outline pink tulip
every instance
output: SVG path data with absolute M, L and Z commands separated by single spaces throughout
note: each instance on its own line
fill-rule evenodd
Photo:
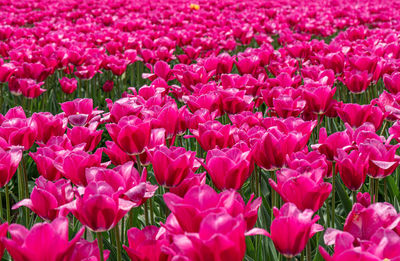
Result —
M 191 232 L 198 231 L 202 220 L 211 210 L 214 212 L 227 212 L 234 217 L 239 215 L 243 215 L 246 223 L 247 231 L 251 230 L 254 226 L 256 222 L 258 214 L 258 209 L 261 204 L 261 198 L 252 201 L 253 195 L 246 205 L 241 196 L 235 191 L 231 190 L 227 190 L 219 194 L 215 192 L 212 188 L 207 185 L 201 185 L 199 186 L 194 186 L 187 191 L 183 198 L 171 193 L 164 194 L 164 199 L 166 204 L 176 218 L 180 226 L 184 231 Z
M 48 260 L 52 261 L 63 260 L 66 258 L 70 251 L 72 251 L 79 239 L 83 234 L 84 228 L 80 229 L 73 239 L 69 242 L 68 231 L 68 218 L 59 218 L 50 223 L 37 223 L 29 230 L 18 224 L 14 224 L 10 225 L 8 231 L 11 235 L 11 240 L 4 237 L 1 239 L 6 248 L 13 260 L 17 261 L 30 260 Z
M 134 205 L 135 204 L 119 197 L 121 193 L 120 191 L 115 191 L 106 181 L 90 182 L 85 188 L 82 195 L 77 194 L 75 200 L 61 207 L 70 212 L 85 226 L 95 232 L 100 232 L 107 231 L 113 228 Z
M 238 148 L 226 148 L 221 150 L 217 149 L 210 150 L 207 152 L 206 163 L 205 167 L 209 174 L 212 180 L 214 185 L 220 190 L 229 189 L 233 189 L 238 190 L 242 187 L 244 183 L 252 173 L 254 167 L 252 159 L 252 155 L 249 149 L 243 151 Z
M 63 114 L 52 115 L 51 113 L 47 112 L 41 112 L 32 114 L 32 119 L 36 122 L 37 126 L 38 126 L 36 140 L 40 142 L 45 143 L 53 136 L 61 136 L 64 134 L 67 127 L 68 120 L 64 116 Z M 44 128 L 40 127 L 42 126 L 47 126 Z
M 175 147 L 157 146 L 150 156 L 154 171 L 155 178 L 160 185 L 168 187 L 174 187 L 178 185 L 186 178 L 189 173 L 194 167 L 195 156 L 196 152 L 187 151 L 183 148 L 179 147 Z
M 103 132 L 102 130 L 96 131 L 98 124 L 97 122 L 92 122 L 88 127 L 80 126 L 76 126 L 71 129 L 67 129 L 67 135 L 69 139 L 70 139 L 73 146 L 75 146 L 81 144 L 85 144 L 84 150 L 87 151 L 93 151 L 99 143 L 101 140 L 101 136 Z
M 371 81 L 371 78 L 367 71 L 346 71 L 345 73 L 344 82 L 349 91 L 353 93 L 363 93 L 368 87 Z
M 129 155 L 137 155 L 143 153 L 150 140 L 151 131 L 150 122 L 143 121 L 135 116 L 128 116 L 121 118 L 118 124 L 110 124 L 106 125 L 107 130 L 115 143 L 124 151 Z
M 0 149 L 0 187 L 4 187 L 11 179 L 15 173 L 22 158 L 22 150 L 19 148 L 12 147 L 10 150 L 6 151 L 1 148 Z
M 36 185 L 33 189 L 31 193 L 30 199 L 24 199 L 13 206 L 12 209 L 16 209 L 22 206 L 28 207 L 30 209 L 40 217 L 45 220 L 53 220 L 60 216 L 60 210 L 57 208 L 72 201 L 73 199 L 73 194 L 72 187 L 69 181 L 63 180 L 64 179 L 59 180 L 54 183 L 49 181 L 42 177 L 40 177 L 35 181 Z
M 75 247 L 71 250 L 69 255 L 66 260 L 73 261 L 101 261 L 100 256 L 97 240 L 97 239 L 92 242 L 89 242 L 83 239 L 80 239 L 75 245 Z M 107 260 L 109 256 L 110 252 L 109 250 L 104 250 L 103 254 L 104 258 L 104 260 Z
M 338 156 L 336 160 L 337 162 L 336 166 L 343 182 L 347 188 L 351 190 L 356 191 L 360 189 L 364 182 L 367 174 L 369 157 L 368 154 L 361 153 L 356 150 L 351 151 L 349 155 L 340 148 L 338 151 Z
M 313 218 L 313 211 L 308 209 L 301 211 L 292 203 L 285 203 L 280 210 L 274 207 L 274 213 L 275 219 L 272 221 L 270 234 L 268 235 L 272 240 L 277 250 L 286 257 L 290 258 L 299 254 L 305 247 L 308 241 L 314 234 L 323 230 L 322 226 L 316 223 L 319 219 L 318 214 Z
M 102 150 L 98 149 L 94 154 L 88 154 L 87 152 L 79 150 L 75 151 L 66 151 L 61 154 L 56 158 L 54 162 L 54 166 L 61 172 L 64 177 L 70 179 L 73 184 L 80 186 L 87 186 L 87 181 L 85 175 L 85 169 L 89 167 L 99 166 L 103 165 L 101 163 Z
M 123 246 L 131 260 L 135 261 L 146 260 L 157 260 L 164 261 L 169 260 L 168 256 L 163 249 L 164 246 L 168 245 L 168 241 L 165 237 L 157 238 L 160 228 L 153 226 L 148 226 L 140 230 L 134 227 L 128 230 L 128 236 L 129 247 Z
M 103 85 L 102 88 L 104 92 L 111 92 L 113 90 L 114 86 L 114 82 L 110 80 L 106 81 Z
M 71 94 L 76 90 L 78 86 L 77 85 L 77 80 L 74 78 L 70 78 L 64 77 L 60 79 L 59 78 L 59 82 L 61 86 L 62 91 L 67 94 Z
M 277 172 L 277 183 L 271 179 L 268 180 L 271 186 L 282 198 L 286 202 L 294 203 L 299 210 L 303 211 L 307 209 L 311 209 L 315 212 L 322 207 L 323 204 L 330 194 L 332 187 L 330 183 L 323 182 L 324 172 L 322 169 L 314 169 L 309 172 L 301 173 L 297 171 L 289 169 L 283 169 Z
M 92 122 L 100 120 L 100 114 L 103 112 L 96 109 L 98 108 L 93 108 L 93 99 L 83 99 L 79 98 L 72 101 L 68 101 L 61 104 L 61 109 L 64 111 L 65 115 L 68 119 L 69 123 L 73 126 L 84 126 Z
M 214 120 L 215 121 L 208 121 L 204 123 L 200 123 L 197 130 L 191 130 L 194 136 L 199 143 L 202 148 L 206 151 L 213 149 L 217 147 L 222 149 L 233 145 L 234 141 L 233 138 L 233 134 L 235 129 L 230 125 L 224 125 L 219 122 Z
M 399 93 L 400 91 L 400 74 L 399 72 L 395 72 L 391 75 L 385 74 L 383 77 L 383 79 L 385 86 L 389 91 L 390 93 L 395 94 Z
M 380 140 L 374 139 L 367 139 L 359 145 L 359 151 L 369 155 L 369 162 L 368 175 L 374 178 L 382 178 L 391 175 L 395 169 L 396 169 L 400 162 L 399 161 L 400 159 L 398 155 L 396 155 L 396 151 L 400 146 L 400 144 L 394 145 L 387 145 L 383 144 Z

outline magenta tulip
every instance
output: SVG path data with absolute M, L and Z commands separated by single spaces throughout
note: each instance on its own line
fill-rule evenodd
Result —
M 322 226 L 315 223 L 320 219 L 317 214 L 313 219 L 313 211 L 308 209 L 301 211 L 292 203 L 287 203 L 282 206 L 280 210 L 274 207 L 274 213 L 275 219 L 272 221 L 270 234 L 268 235 L 272 240 L 277 250 L 286 257 L 290 258 L 299 254 L 305 247 L 308 241 L 314 234 L 323 230 Z

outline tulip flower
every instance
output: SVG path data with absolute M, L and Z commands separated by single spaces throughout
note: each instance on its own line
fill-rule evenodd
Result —
M 325 155 L 330 160 L 334 160 L 334 157 L 337 157 L 337 150 L 340 149 L 344 149 L 345 151 L 351 148 L 352 143 L 351 136 L 348 132 L 345 131 L 341 132 L 336 132 L 331 135 L 328 138 L 327 133 L 325 128 L 321 128 L 319 134 L 319 139 L 318 144 L 312 145 L 311 144 L 312 149 L 317 150 L 321 153 Z
M 111 92 L 113 90 L 114 86 L 114 82 L 110 80 L 106 81 L 103 85 L 102 88 L 104 92 Z
M 363 240 L 370 240 L 374 233 L 380 228 L 384 228 L 393 229 L 399 224 L 400 220 L 400 216 L 392 205 L 386 202 L 377 202 L 366 207 L 358 203 L 354 204 L 352 210 L 348 215 L 344 224 L 343 231 L 350 233 L 355 239 L 359 242 Z
M 96 131 L 98 124 L 97 122 L 92 122 L 88 127 L 80 126 L 76 126 L 71 129 L 67 129 L 67 136 L 71 141 L 72 145 L 75 146 L 81 144 L 85 144 L 84 150 L 87 151 L 93 151 L 99 143 L 101 139 L 101 136 L 103 132 L 102 130 Z
M 333 97 L 336 91 L 336 88 L 332 88 L 328 86 L 318 86 L 320 87 L 315 87 L 303 88 L 303 97 L 306 102 L 306 110 L 307 110 L 317 115 L 321 115 L 325 114 L 328 110 L 333 100 Z
M 323 182 L 324 171 L 321 169 L 314 169 L 309 172 L 303 173 L 288 169 L 283 169 L 276 174 L 278 183 L 269 178 L 269 182 L 271 186 L 282 198 L 286 202 L 294 203 L 299 210 L 303 211 L 306 209 L 310 209 L 316 212 L 323 204 L 329 196 L 333 186 L 329 183 Z
M 60 79 L 59 78 L 59 82 L 61 86 L 62 91 L 67 94 L 71 94 L 76 90 L 78 86 L 77 85 L 77 80 L 74 78 L 70 78 L 64 77 Z
M 396 94 L 400 92 L 400 74 L 399 72 L 395 72 L 391 75 L 385 74 L 383 77 L 384 84 L 386 88 L 390 93 L 395 94 Z
M 0 128 L 0 138 L 2 138 L 10 145 L 16 146 L 20 146 L 24 147 L 24 150 L 29 150 L 32 146 L 37 136 L 38 130 L 38 126 L 36 122 L 33 118 L 10 118 L 6 115 L 6 119 L 1 123 Z
M 102 150 L 98 149 L 94 154 L 88 154 L 87 152 L 79 150 L 75 151 L 65 151 L 58 156 L 57 157 L 54 162 L 54 166 L 61 172 L 63 176 L 71 180 L 72 183 L 79 186 L 87 186 L 87 181 L 85 175 L 85 169 L 89 167 L 102 166 L 101 159 L 102 154 Z M 108 165 L 107 164 L 102 165 Z
M 120 191 L 115 191 L 106 181 L 100 181 L 96 182 L 90 182 L 85 188 L 82 195 L 76 194 L 76 200 L 60 207 L 70 212 L 85 226 L 95 232 L 102 232 L 107 231 L 116 226 L 119 221 L 123 218 L 134 205 L 135 204 L 119 197 L 121 193 Z
M 233 137 L 234 130 L 233 126 L 229 125 L 224 125 L 219 122 L 214 120 L 215 121 L 208 121 L 204 123 L 200 123 L 197 130 L 191 130 L 194 136 L 199 143 L 202 148 L 206 151 L 216 148 L 216 147 L 221 148 L 225 148 L 229 146 L 232 146 L 234 142 Z
M 198 231 L 201 221 L 209 212 L 211 208 L 218 212 L 227 212 L 234 217 L 239 215 L 243 215 L 246 223 L 247 230 L 250 231 L 254 226 L 256 222 L 258 214 L 258 210 L 261 204 L 261 197 L 253 201 L 253 195 L 246 205 L 239 193 L 233 190 L 227 190 L 219 194 L 207 185 L 201 185 L 199 186 L 192 186 L 182 198 L 172 193 L 168 193 L 164 194 L 164 201 L 176 218 L 181 228 L 188 232 L 193 232 Z
M 272 221 L 270 234 L 268 235 L 272 240 L 277 250 L 286 257 L 290 258 L 295 256 L 302 252 L 308 241 L 314 234 L 323 230 L 322 226 L 316 223 L 319 219 L 318 214 L 313 218 L 313 211 L 308 209 L 301 211 L 292 203 L 285 203 L 280 210 L 274 207 L 273 212 L 275 219 Z
M 65 114 L 68 119 L 69 123 L 73 126 L 84 126 L 94 121 L 98 121 L 100 118 L 100 114 L 103 112 L 96 109 L 98 108 L 93 108 L 93 99 L 81 99 L 79 98 L 72 101 L 68 101 L 61 104 L 61 108 Z
M 113 141 L 124 151 L 129 155 L 137 155 L 143 153 L 150 140 L 151 130 L 150 122 L 143 121 L 135 116 L 127 116 L 122 118 L 121 118 L 118 124 L 110 124 L 106 125 L 107 130 L 109 133 Z
M 366 154 L 369 154 L 369 162 L 368 175 L 374 178 L 382 178 L 388 176 L 393 173 L 393 172 L 399 164 L 400 157 L 395 154 L 398 147 L 400 147 L 400 144 L 394 145 L 385 145 L 380 141 L 376 139 L 367 139 L 359 145 L 359 151 Z
M 10 150 L 6 151 L 1 148 L 0 149 L 0 187 L 4 187 L 7 183 L 8 184 L 11 179 L 15 173 L 22 158 L 22 151 L 20 148 L 12 147 Z
M 89 242 L 83 239 L 80 239 L 75 245 L 75 246 L 70 253 L 67 258 L 67 260 L 74 261 L 101 261 L 99 250 L 98 246 L 97 239 L 92 242 Z M 104 260 L 107 260 L 109 256 L 110 252 L 109 250 L 104 250 L 103 253 Z
M 367 71 L 347 71 L 343 74 L 345 75 L 344 80 L 344 82 L 346 86 L 350 92 L 360 94 L 358 93 L 363 93 L 368 87 L 371 81 L 371 78 Z
M 129 247 L 123 246 L 131 260 L 137 261 L 142 260 L 167 260 L 168 256 L 162 248 L 168 244 L 168 240 L 163 236 L 161 238 L 157 238 L 160 228 L 153 226 L 147 226 L 141 230 L 135 227 L 128 230 L 128 239 Z
M 351 190 L 356 191 L 360 189 L 364 182 L 367 174 L 369 163 L 368 165 L 369 159 L 369 155 L 360 152 L 356 150 L 351 151 L 348 155 L 343 149 L 339 149 L 337 154 L 339 155 L 336 159 L 337 163 L 336 166 L 343 182 L 347 188 Z
M 196 152 L 187 151 L 183 148 L 179 147 L 174 147 L 158 146 L 149 156 L 153 166 L 155 178 L 160 185 L 168 187 L 174 187 L 178 185 L 186 178 L 189 173 L 194 167 L 195 156 Z
M 31 192 L 30 199 L 24 199 L 13 206 L 12 209 L 16 209 L 22 206 L 28 207 L 30 209 L 40 217 L 45 220 L 53 220 L 60 216 L 60 210 L 57 208 L 72 201 L 73 199 L 73 194 L 72 187 L 69 181 L 61 179 L 54 183 L 49 181 L 42 177 L 40 177 L 35 181 L 36 185 Z
M 79 239 L 83 234 L 84 228 L 80 229 L 72 240 L 69 242 L 68 231 L 68 218 L 61 217 L 56 219 L 51 223 L 37 223 L 29 230 L 18 224 L 14 224 L 10 225 L 8 231 L 11 235 L 11 240 L 4 237 L 1 240 L 12 259 L 16 261 L 31 260 L 48 260 L 52 261 L 63 260 L 76 245 Z
M 239 190 L 251 174 L 254 168 L 251 154 L 249 148 L 246 152 L 234 147 L 234 148 L 217 149 L 209 150 L 207 154 L 205 167 L 209 174 L 212 180 L 214 185 L 220 190 L 228 189 L 232 189 Z
M 40 142 L 45 143 L 53 136 L 61 136 L 64 134 L 67 127 L 68 120 L 64 116 L 63 114 L 52 115 L 51 113 L 47 112 L 41 112 L 32 114 L 32 119 L 35 121 L 37 126 L 38 126 L 36 140 Z M 42 126 L 47 126 L 44 128 L 40 127 Z

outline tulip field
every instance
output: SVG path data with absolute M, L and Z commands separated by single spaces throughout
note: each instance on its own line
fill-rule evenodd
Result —
M 3 260 L 30 261 L 242 261 L 296 261 L 379 261 L 400 260 L 400 1 L 396 0 L 153 0 L 0 0 L 0 255 Z

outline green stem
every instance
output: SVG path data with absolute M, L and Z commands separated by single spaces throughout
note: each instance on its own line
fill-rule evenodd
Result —
M 388 202 L 389 198 L 388 200 L 387 185 L 387 178 L 384 178 L 384 198 L 385 202 Z
M 352 191 L 353 199 L 353 203 L 354 205 L 357 201 L 357 191 Z
M 309 241 L 306 246 L 306 251 L 307 261 L 311 261 L 312 260 L 311 253 L 311 245 Z
M 379 202 L 379 179 L 375 179 L 375 202 Z
M 153 200 L 152 198 L 149 199 L 150 209 L 150 223 L 153 224 L 155 223 L 154 216 Z
M 100 256 L 100 261 L 104 261 L 104 255 L 103 251 L 104 249 L 103 245 L 102 232 L 96 232 L 98 244 Z
M 10 201 L 9 188 L 7 183 L 5 186 L 6 205 L 6 209 L 7 221 L 10 225 L 11 221 L 11 216 Z
M 117 252 L 117 261 L 121 261 L 122 259 L 121 247 L 121 243 L 119 229 L 119 224 L 117 224 L 114 229 L 115 235 L 115 240 Z
M 140 154 L 136 155 L 136 159 L 137 167 L 139 174 L 142 174 L 142 167 L 140 159 L 140 155 L 138 155 Z
M 148 226 L 149 224 L 148 208 L 148 203 L 147 200 L 144 204 L 144 211 L 145 221 L 145 225 Z

